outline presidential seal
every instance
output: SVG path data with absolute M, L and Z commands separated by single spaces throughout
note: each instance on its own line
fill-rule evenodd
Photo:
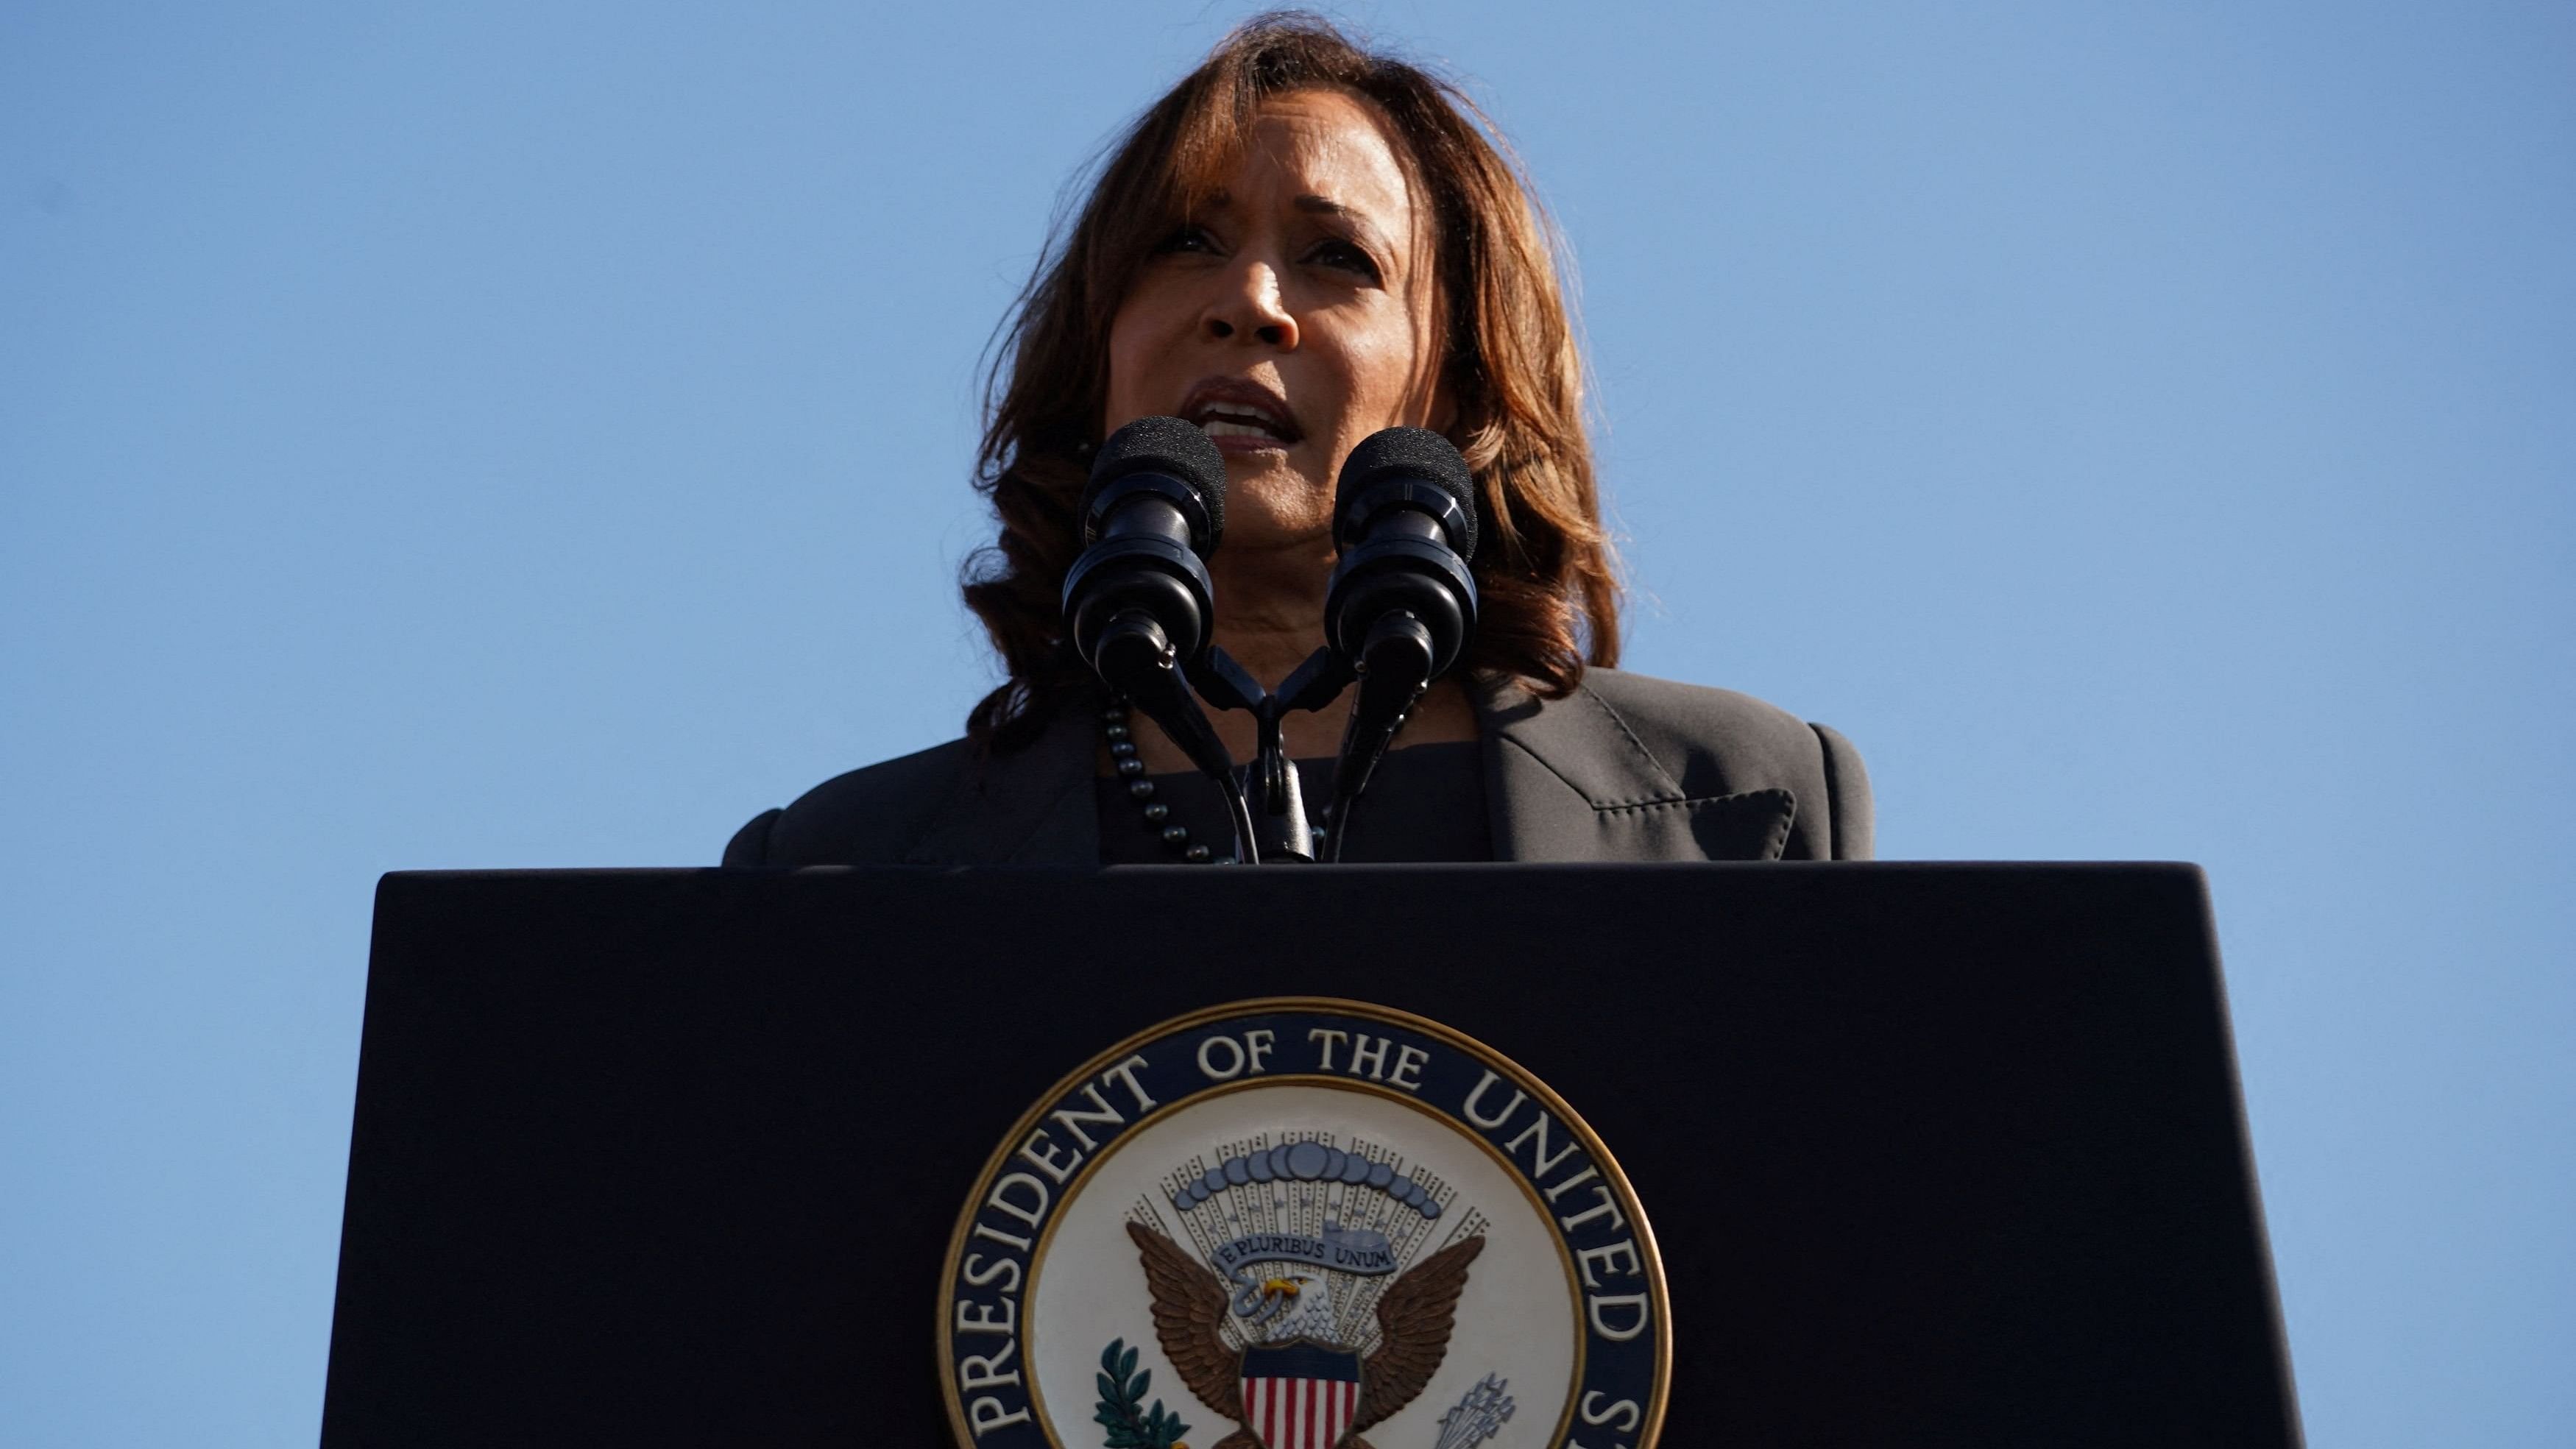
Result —
M 1511 1061 L 1452 1029 L 1390 1009 L 1338 999 L 1265 999 L 1198 1011 L 1116 1045 L 1065 1078 L 1017 1124 L 991 1158 L 963 1209 L 945 1260 L 938 1326 L 946 1400 L 959 1445 L 999 1449 L 1644 1449 L 1658 1437 L 1670 1372 L 1670 1318 L 1656 1245 L 1633 1193 L 1602 1144 L 1563 1101 Z

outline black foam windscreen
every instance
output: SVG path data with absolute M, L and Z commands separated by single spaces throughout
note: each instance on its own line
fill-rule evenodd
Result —
M 1478 541 L 1477 493 L 1472 473 L 1456 447 L 1437 432 L 1411 427 L 1394 427 L 1377 432 L 1355 447 L 1341 466 L 1336 495 L 1337 535 L 1361 521 L 1351 518 L 1351 506 L 1378 485 L 1400 479 L 1428 484 L 1454 501 L 1456 508 L 1443 514 L 1454 548 L 1462 558 L 1473 559 Z M 1345 536 L 1340 540 L 1346 548 L 1352 540 Z
M 1212 552 L 1222 538 L 1227 478 L 1223 454 L 1198 426 L 1170 416 L 1147 416 L 1128 423 L 1114 431 L 1096 452 L 1080 511 L 1087 517 L 1093 500 L 1105 486 L 1137 473 L 1153 473 L 1172 477 L 1193 489 L 1206 509 L 1211 534 L 1202 553 Z

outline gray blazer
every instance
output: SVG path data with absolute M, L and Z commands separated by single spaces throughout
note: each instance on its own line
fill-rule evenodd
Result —
M 1484 680 L 1471 687 L 1478 715 L 1492 840 L 1496 859 L 1563 862 L 1868 859 L 1873 851 L 1873 808 L 1865 767 L 1847 739 L 1745 695 L 1594 668 L 1569 698 L 1544 702 L 1509 680 Z M 1094 790 L 1100 738 L 1096 710 L 1067 707 L 1032 746 L 1009 755 L 983 755 L 963 739 L 842 775 L 746 823 L 723 852 L 726 866 L 1098 864 L 1100 840 Z

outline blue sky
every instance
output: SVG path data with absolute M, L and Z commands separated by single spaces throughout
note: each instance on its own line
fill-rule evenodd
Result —
M 0 1182 L 0 1439 L 34 1445 L 293 1443 L 318 1423 L 372 880 L 384 869 L 704 863 L 743 818 L 838 770 L 948 738 L 992 674 L 951 582 L 985 528 L 965 487 L 979 353 L 1031 263 L 1065 180 L 1241 8 L 446 5 L 380 18 L 339 6 L 98 4 L 0 11 Z M 2569 906 L 2576 330 L 2576 11 L 2552 5 L 1760 5 L 1648 8 L 1390 3 L 1336 13 L 1465 77 L 1518 142 L 1579 263 L 1606 475 L 1632 584 L 1631 667 L 1752 692 L 1849 733 L 1876 775 L 1883 854 L 1919 858 L 2183 858 L 2210 870 L 2304 1411 L 2318 1444 L 2559 1444 L 2576 1409 L 2576 917 Z

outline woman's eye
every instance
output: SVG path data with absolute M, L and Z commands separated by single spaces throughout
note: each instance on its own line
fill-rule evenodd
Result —
M 1318 263 L 1351 271 L 1373 282 L 1381 279 L 1378 266 L 1368 254 L 1356 245 L 1346 241 L 1332 240 L 1319 244 L 1309 255 L 1309 259 Z
M 1186 225 L 1176 229 L 1153 249 L 1157 255 L 1192 253 L 1212 253 L 1215 249 L 1214 239 L 1201 227 Z

